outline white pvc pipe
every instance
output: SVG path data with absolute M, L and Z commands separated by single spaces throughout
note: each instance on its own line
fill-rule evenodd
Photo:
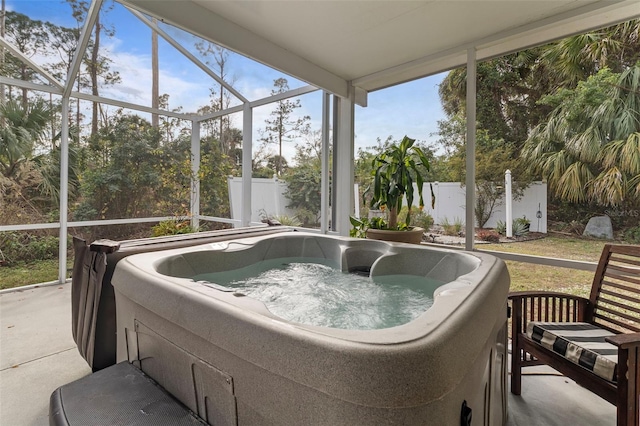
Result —
M 505 195 L 506 217 L 506 236 L 509 238 L 513 237 L 512 224 L 512 188 L 512 178 L 510 170 L 506 170 L 505 175 Z

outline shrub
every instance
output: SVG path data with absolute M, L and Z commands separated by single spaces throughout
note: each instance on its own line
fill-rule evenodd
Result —
M 635 226 L 637 227 L 628 228 L 624 233 L 624 241 L 628 243 L 639 244 L 640 244 L 640 226 Z
M 524 217 L 512 220 L 512 235 L 516 237 L 527 235 L 529 232 L 530 225 L 530 221 Z M 500 220 L 498 220 L 496 224 L 495 231 L 501 235 L 506 235 L 506 223 Z
M 462 235 L 461 234 L 464 226 L 464 222 L 460 218 L 456 217 L 453 223 L 449 222 L 448 218 L 445 217 L 441 225 L 443 228 L 445 235 L 456 236 Z
M 1 248 L 0 263 L 9 264 L 20 262 L 29 262 L 57 258 L 59 250 L 59 238 L 55 236 L 43 235 L 36 235 L 24 232 L 4 232 L 0 234 L 0 246 Z
M 273 217 L 284 226 L 291 226 L 298 227 L 302 226 L 302 222 L 299 220 L 297 216 L 293 216 L 291 217 L 284 215 L 277 215 Z
M 565 230 L 567 232 L 574 233 L 577 235 L 582 235 L 584 231 L 585 227 L 586 226 L 582 223 L 576 220 L 572 220 L 572 221 L 567 224 L 566 223 Z
M 152 227 L 152 236 L 154 237 L 174 235 L 187 234 L 199 231 L 198 229 L 194 229 L 191 225 L 189 220 L 181 219 L 171 219 L 169 220 L 161 221 L 156 225 Z
M 489 242 L 494 243 L 498 243 L 500 240 L 500 235 L 496 231 L 488 229 L 482 229 L 477 232 L 477 236 L 480 240 Z
M 520 237 L 528 234 L 529 232 L 529 223 L 527 223 L 519 219 L 517 219 L 512 222 L 512 230 L 513 236 L 518 237 Z
M 411 219 L 412 225 L 424 228 L 425 230 L 429 230 L 434 223 L 433 217 L 429 214 L 423 211 L 419 211 L 418 213 L 414 215 Z

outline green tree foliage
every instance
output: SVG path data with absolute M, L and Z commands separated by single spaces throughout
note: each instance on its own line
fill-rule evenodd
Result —
M 405 226 L 411 223 L 411 213 L 414 197 L 414 181 L 417 187 L 420 211 L 424 207 L 423 194 L 423 184 L 425 180 L 422 170 L 430 170 L 428 157 L 423 153 L 419 146 L 414 145 L 416 140 L 406 136 L 399 142 L 391 145 L 373 159 L 372 164 L 373 184 L 366 192 L 371 191 L 372 197 L 370 203 L 370 208 L 388 208 L 388 229 L 399 229 L 398 215 L 406 198 L 406 203 L 408 207 Z M 431 189 L 431 206 L 436 202 Z
M 574 203 L 594 203 L 604 206 L 638 205 L 640 201 L 640 62 L 620 74 L 614 73 L 606 68 L 578 84 L 575 90 L 562 89 L 540 101 L 554 108 L 547 122 L 541 124 L 534 129 L 523 152 L 523 157 L 531 166 L 532 170 L 547 179 L 551 189 L 558 198 Z
M 48 38 L 48 34 L 42 21 L 30 19 L 28 16 L 15 12 L 10 11 L 6 13 L 6 32 L 5 37 L 20 53 L 29 58 L 39 55 L 46 54 Z M 4 75 L 26 81 L 33 81 L 37 75 L 33 69 L 17 58 L 7 53 L 5 57 L 5 62 L 2 66 L 2 75 Z M 28 90 L 22 88 L 22 102 L 26 104 L 28 100 L 27 97 Z
M 608 68 L 614 72 L 619 73 L 632 66 L 640 59 L 640 45 L 639 41 L 640 29 L 640 20 L 633 20 L 618 25 L 566 38 L 546 46 L 541 52 L 539 66 L 549 70 L 550 75 L 549 79 L 555 82 L 555 89 L 563 87 L 568 88 L 575 87 L 579 82 L 583 81 L 603 68 Z
M 282 149 L 283 143 L 291 141 L 303 134 L 309 132 L 310 116 L 294 117 L 295 110 L 301 107 L 300 100 L 286 99 L 276 102 L 276 106 L 271 113 L 269 118 L 265 120 L 265 134 L 262 139 L 263 143 L 268 144 L 276 144 L 278 147 L 277 161 L 275 168 L 277 174 L 281 175 L 283 171 L 283 165 L 282 161 L 283 157 Z M 274 81 L 274 88 L 270 94 L 277 95 L 289 91 L 288 81 L 284 78 L 279 78 Z
M 160 143 L 160 134 L 149 122 L 135 115 L 123 115 L 119 113 L 90 140 L 87 155 L 87 167 L 82 176 L 83 201 L 76 212 L 79 219 L 106 219 L 151 216 L 155 207 L 154 192 L 159 180 L 159 174 L 156 165 Z
M 490 132 L 480 128 L 476 135 L 476 205 L 474 209 L 477 226 L 483 227 L 490 218 L 495 208 L 501 204 L 504 194 L 504 175 L 506 170 L 510 170 L 515 179 L 513 187 L 514 198 L 519 198 L 531 180 L 530 174 L 519 160 L 515 144 L 507 142 L 502 139 L 495 139 L 490 136 Z M 445 148 L 447 154 L 441 161 L 447 172 L 445 181 L 466 182 L 466 155 L 465 136 L 466 128 L 464 120 L 457 116 L 449 120 L 439 122 L 440 136 L 438 143 Z
M 321 206 L 321 166 L 322 162 L 321 137 L 321 132 L 313 132 L 308 135 L 307 143 L 297 145 L 294 160 L 297 166 L 288 168 L 284 178 L 287 183 L 287 189 L 285 196 L 291 201 L 287 207 L 295 210 L 297 218 L 302 222 L 302 226 L 309 227 L 319 227 Z
M 392 136 L 389 136 L 384 141 L 377 137 L 376 145 L 367 147 L 366 149 L 358 149 L 355 158 L 354 170 L 355 172 L 355 181 L 358 185 L 359 189 L 359 197 L 361 217 L 365 217 L 367 215 L 371 199 L 371 192 L 366 191 L 373 183 L 372 164 L 375 157 L 383 152 L 396 142 Z M 442 162 L 438 160 L 434 154 L 432 147 L 418 141 L 414 145 L 419 148 L 428 160 L 430 165 L 429 169 L 418 164 L 418 169 L 427 182 L 444 181 L 448 180 L 442 178 L 443 174 L 441 167 Z M 414 180 L 416 179 L 414 171 L 410 171 Z
M 229 76 L 228 64 L 230 51 L 222 47 L 212 43 L 201 40 L 195 44 L 196 49 L 205 59 L 206 64 L 210 66 L 221 79 L 231 85 L 235 84 L 236 76 Z M 211 135 L 216 137 L 219 142 L 221 150 L 225 155 L 230 155 L 240 144 L 242 140 L 234 137 L 232 130 L 238 130 L 232 128 L 230 116 L 223 116 L 204 124 L 208 128 Z M 210 88 L 210 94 L 211 104 L 202 108 L 201 111 L 207 113 L 224 110 L 230 107 L 232 99 L 230 94 L 221 83 L 218 88 Z
M 11 100 L 0 106 L 0 121 L 5 124 L 0 130 L 0 216 L 9 218 L 5 223 L 23 222 L 29 218 L 34 221 L 44 220 L 47 212 L 57 212 L 60 181 L 60 150 L 58 146 L 51 147 L 52 143 L 59 141 L 59 134 L 52 141 L 47 129 L 52 111 L 42 99 L 25 104 L 17 100 Z M 73 196 L 78 183 L 76 150 L 71 149 L 69 153 L 69 192 Z
M 477 77 L 476 116 L 478 128 L 483 129 L 493 138 L 522 143 L 526 138 L 530 127 L 543 117 L 545 112 L 535 107 L 535 102 L 545 91 L 532 66 L 539 53 L 538 48 L 479 63 L 477 67 Z M 448 117 L 464 117 L 466 110 L 466 68 L 459 68 L 450 72 L 440 85 L 439 92 L 443 107 Z
M 111 71 L 110 66 L 112 62 L 110 58 L 101 54 L 102 36 L 112 37 L 116 34 L 113 27 L 104 23 L 104 15 L 113 9 L 113 1 L 107 1 L 100 9 L 94 25 L 91 41 L 87 48 L 87 54 L 83 59 L 89 78 L 92 95 L 99 96 L 99 91 L 101 87 L 112 85 L 120 82 L 120 77 L 118 71 Z M 67 0 L 73 11 L 73 16 L 80 22 L 85 20 L 89 9 L 89 2 L 85 0 Z M 98 115 L 99 105 L 97 102 L 92 102 L 91 136 L 94 137 L 98 131 L 99 123 Z
M 0 113 L 5 124 L 0 130 L 0 171 L 6 177 L 13 177 L 17 172 L 19 165 L 31 159 L 37 147 L 45 145 L 46 131 L 51 112 L 47 105 L 40 99 L 32 103 L 25 103 L 18 101 L 10 101 L 4 105 L 0 105 Z
M 541 98 L 561 88 L 574 88 L 581 81 L 606 66 L 616 72 L 620 72 L 636 63 L 640 56 L 640 45 L 638 38 L 640 31 L 640 19 L 588 33 L 569 37 L 553 43 L 479 63 L 477 67 L 477 127 L 488 131 L 490 137 L 516 144 L 518 149 L 523 145 L 531 129 L 544 121 L 551 110 L 549 105 L 537 103 Z M 466 98 L 466 68 L 458 68 L 449 73 L 440 86 L 439 91 L 443 107 L 448 116 L 464 115 Z
M 200 200 L 201 210 L 204 214 L 221 217 L 230 217 L 230 211 L 228 187 L 227 179 L 232 173 L 236 165 L 235 156 L 231 157 L 224 153 L 222 145 L 217 139 L 210 137 L 202 140 L 202 154 L 200 172 L 201 191 Z M 231 143 L 233 136 L 238 137 L 241 141 L 242 137 L 240 129 L 228 128 L 226 143 Z
M 510 168 L 519 185 L 535 177 L 548 177 L 551 192 L 560 200 L 582 203 L 596 202 L 605 205 L 616 205 L 622 202 L 623 194 L 629 194 L 635 176 L 629 160 L 623 161 L 620 152 L 631 155 L 634 141 L 618 133 L 618 129 L 595 135 L 595 129 L 602 129 L 608 125 L 592 125 L 593 114 L 599 109 L 603 119 L 608 114 L 609 126 L 617 121 L 629 123 L 637 117 L 632 111 L 629 96 L 619 103 L 604 100 L 614 93 L 601 90 L 612 82 L 605 82 L 605 74 L 590 82 L 587 78 L 602 73 L 620 73 L 632 67 L 640 57 L 640 44 L 638 40 L 640 21 L 636 20 L 585 34 L 573 36 L 560 41 L 480 63 L 477 68 L 477 179 L 478 201 L 475 214 L 481 226 L 492 204 L 501 194 L 495 190 L 503 179 L 497 175 Z M 446 150 L 442 160 L 452 172 L 446 173 L 455 180 L 464 176 L 464 135 L 455 121 L 465 118 L 466 68 L 453 70 L 443 81 L 439 91 L 448 120 L 440 124 L 441 145 Z M 605 148 L 607 138 L 626 140 Z M 610 167 L 603 168 L 594 164 L 606 162 Z M 592 134 L 588 137 L 586 132 L 589 128 Z M 605 65 L 613 71 L 604 71 Z
M 162 131 L 154 128 L 149 122 L 135 115 L 125 115 L 118 113 L 108 125 L 100 129 L 96 138 L 92 139 L 87 150 L 87 168 L 82 177 L 82 200 L 74 211 L 77 219 L 104 219 L 164 215 L 187 216 L 190 208 L 191 175 L 190 135 L 179 134 L 169 141 L 162 141 Z M 225 217 L 229 215 L 227 178 L 235 164 L 230 158 L 220 152 L 219 142 L 210 136 L 201 140 L 200 195 L 200 207 L 204 214 Z

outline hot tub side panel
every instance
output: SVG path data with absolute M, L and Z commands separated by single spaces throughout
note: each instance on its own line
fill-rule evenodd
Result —
M 313 386 L 295 381 L 289 376 L 276 373 L 225 350 L 225 342 L 213 343 L 194 334 L 117 295 L 119 319 L 127 315 L 131 321 L 119 334 L 125 337 L 126 354 L 119 354 L 119 361 L 127 359 L 137 365 L 197 414 L 211 424 L 230 425 L 283 425 L 287 424 L 330 425 L 345 424 L 354 425 L 459 425 L 461 405 L 464 400 L 473 411 L 474 425 L 492 426 L 504 424 L 506 408 L 504 404 L 506 372 L 506 316 L 493 327 L 490 338 L 476 355 L 464 353 L 458 355 L 472 358 L 472 366 L 447 394 L 419 405 L 406 407 L 389 404 L 364 405 L 336 397 Z M 256 342 L 256 350 L 268 351 L 274 362 L 285 362 L 293 371 L 304 367 L 310 376 L 325 369 L 297 358 L 301 355 L 289 356 L 286 352 L 265 347 Z M 395 388 L 400 393 L 411 392 L 411 389 L 402 389 L 403 383 L 377 383 Z M 351 374 L 348 363 L 342 365 L 342 371 L 334 381 Z M 389 380 L 394 373 L 381 368 L 377 373 Z M 431 377 L 420 377 L 427 385 L 438 378 Z M 349 382 L 360 380 L 367 382 L 366 377 L 348 377 Z M 406 364 L 403 369 L 412 370 L 412 364 Z M 447 365 L 438 367 L 446 374 Z M 387 393 L 384 389 L 378 388 L 379 393 Z
M 221 424 L 236 424 L 226 413 L 236 412 L 238 424 L 409 424 L 458 425 L 461 402 L 465 399 L 474 411 L 474 419 L 481 418 L 486 425 L 503 424 L 506 400 L 495 395 L 504 395 L 504 375 L 506 303 L 509 281 L 503 262 L 487 256 L 482 274 L 472 296 L 459 299 L 459 293 L 442 294 L 440 306 L 446 306 L 447 298 L 463 307 L 452 312 L 441 327 L 401 344 L 374 344 L 355 341 L 320 333 L 239 308 L 229 295 L 220 295 L 220 300 L 166 280 L 152 279 L 133 265 L 122 264 L 114 279 L 118 312 L 118 359 L 138 362 L 141 368 L 193 410 L 205 418 L 214 413 L 225 421 Z M 406 332 L 407 327 L 400 327 L 389 332 Z

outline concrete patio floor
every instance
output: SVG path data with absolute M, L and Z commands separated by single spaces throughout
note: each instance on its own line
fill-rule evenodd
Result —
M 58 387 L 91 373 L 90 369 L 78 353 L 71 334 L 70 284 L 64 284 L 17 291 L 0 293 L 0 425 L 7 426 L 36 425 L 48 425 L 48 408 L 50 395 Z M 534 367 L 523 380 L 522 396 L 517 397 L 509 394 L 509 426 L 544 426 L 589 425 L 598 426 L 615 425 L 615 407 L 547 367 Z

